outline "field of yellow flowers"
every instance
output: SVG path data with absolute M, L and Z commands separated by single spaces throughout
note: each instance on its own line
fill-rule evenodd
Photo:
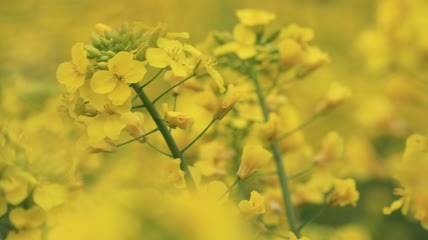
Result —
M 0 15 L 0 240 L 95 240 L 241 240 L 423 240 L 428 239 L 428 28 L 428 3 L 423 0 L 325 0 L 271 0 L 201 1 L 189 0 L 142 1 L 30 0 L 1 3 Z

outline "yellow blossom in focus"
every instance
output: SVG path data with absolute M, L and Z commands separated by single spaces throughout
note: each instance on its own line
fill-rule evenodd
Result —
M 128 84 L 136 83 L 142 80 L 146 73 L 146 69 L 143 63 L 135 60 L 133 60 L 133 54 L 126 52 L 118 52 L 108 63 L 108 70 L 100 70 L 94 73 L 91 80 L 91 87 L 94 92 L 101 94 L 107 94 L 108 99 L 115 105 L 122 105 L 131 95 L 131 90 Z
M 204 56 L 199 50 L 194 47 L 190 45 L 186 44 L 184 47 L 184 51 L 185 50 L 196 56 L 201 63 L 202 67 L 202 74 L 195 73 L 197 74 L 195 75 L 200 75 L 204 74 L 204 72 L 208 73 L 214 80 L 220 91 L 222 94 L 225 90 L 224 85 L 224 81 L 221 75 L 214 68 L 216 64 L 215 58 L 211 56 Z M 197 72 L 200 71 L 198 67 Z
M 148 48 L 146 54 L 146 58 L 148 63 L 152 66 L 159 68 L 163 68 L 170 67 L 175 76 L 183 77 L 189 75 L 192 69 L 192 68 L 186 65 L 189 63 L 183 50 L 183 45 L 180 41 L 163 38 L 159 38 L 157 41 L 158 48 Z
M 168 110 L 168 108 L 167 104 L 163 104 L 162 106 L 165 112 L 164 119 L 171 128 L 175 128 L 177 127 L 184 130 L 189 129 L 193 124 L 193 118 L 186 114 L 181 112 L 172 111 Z
M 342 207 L 351 204 L 356 207 L 356 202 L 358 201 L 359 197 L 359 193 L 356 188 L 356 184 L 354 179 L 350 178 L 346 179 L 334 179 L 333 182 L 333 190 L 330 194 L 327 199 L 328 204 L 330 204 L 333 206 L 340 206 Z
M 83 43 L 76 43 L 71 50 L 71 54 L 72 58 L 71 62 L 68 62 L 60 64 L 57 70 L 56 74 L 58 82 L 59 82 L 65 86 L 68 92 L 74 92 L 80 87 L 84 84 L 86 77 L 87 69 L 89 61 L 86 56 L 86 52 L 83 47 Z
M 276 18 L 276 15 L 272 13 L 265 11 L 254 9 L 239 9 L 241 10 L 237 10 L 236 15 L 238 16 L 240 23 L 246 26 L 253 26 L 264 25 L 268 24 Z
M 257 144 L 246 144 L 243 149 L 243 152 L 241 158 L 241 162 L 237 174 L 240 179 L 245 179 L 252 175 L 256 171 L 268 164 L 270 159 L 271 159 L 272 155 L 268 150 L 264 149 L 261 145 Z
M 265 213 L 266 210 L 264 202 L 264 198 L 256 191 L 251 191 L 251 196 L 249 200 L 242 200 L 239 204 L 239 208 L 241 212 L 244 216 L 245 218 L 249 219 L 261 214 Z

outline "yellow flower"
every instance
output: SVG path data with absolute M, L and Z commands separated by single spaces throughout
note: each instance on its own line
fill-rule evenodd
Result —
M 240 23 L 246 26 L 252 26 L 265 25 L 269 23 L 275 19 L 276 15 L 272 13 L 265 11 L 253 9 L 241 9 L 236 11 L 236 13 L 239 19 Z
M 351 203 L 354 207 L 359 198 L 359 193 L 356 189 L 356 184 L 354 179 L 349 178 L 347 179 L 334 179 L 333 182 L 333 190 L 330 194 L 327 199 L 327 202 L 333 206 L 339 206 L 343 207 Z
M 214 57 L 210 56 L 204 56 L 199 50 L 194 47 L 190 45 L 186 45 L 185 44 L 184 49 L 196 57 L 200 62 L 201 60 L 202 70 L 196 69 L 203 72 L 201 74 L 197 73 L 195 74 L 200 75 L 206 74 L 205 73 L 205 72 L 209 74 L 214 80 L 222 94 L 225 90 L 224 85 L 224 81 L 221 75 L 215 69 L 216 61 Z
M 324 65 L 330 61 L 328 54 L 316 47 L 307 47 L 303 58 L 301 62 L 301 64 L 297 70 L 297 77 L 303 77 L 314 71 L 320 67 Z
M 235 88 L 235 86 L 231 84 L 229 84 L 225 95 L 222 100 L 221 99 L 220 105 L 214 117 L 215 119 L 220 120 L 232 109 L 234 105 L 238 102 L 242 95 L 242 91 L 238 88 Z
M 231 53 L 235 53 L 239 58 L 245 60 L 255 56 L 257 52 L 255 47 L 256 39 L 256 34 L 249 28 L 241 24 L 235 26 L 233 34 L 234 36 L 234 41 L 225 44 L 218 47 L 214 50 L 214 55 L 218 56 L 227 54 Z
M 251 194 L 250 200 L 242 200 L 239 204 L 239 208 L 241 212 L 245 217 L 245 218 L 249 219 L 258 215 L 265 213 L 266 209 L 265 207 L 264 198 L 256 191 L 252 191 Z
M 40 229 L 23 229 L 19 231 L 11 231 L 9 232 L 7 237 L 6 240 L 41 240 L 42 238 L 42 230 Z
M 319 105 L 316 111 L 318 113 L 322 113 L 329 110 L 333 109 L 340 105 L 353 95 L 352 94 L 351 90 L 347 87 L 337 82 L 333 82 L 330 86 L 324 101 Z
M 112 29 L 111 27 L 101 23 L 97 23 L 99 24 L 95 24 L 95 28 L 96 32 L 102 36 L 103 36 L 105 32 L 111 33 Z
M 183 77 L 189 75 L 192 69 L 191 67 L 187 66 L 188 62 L 185 54 L 183 50 L 183 45 L 180 41 L 176 40 L 172 40 L 164 38 L 159 38 L 157 41 L 158 48 L 148 48 L 146 54 L 146 58 L 148 63 L 152 66 L 159 68 L 165 68 L 169 66 L 171 67 L 171 69 L 175 76 L 179 76 Z
M 86 52 L 83 47 L 83 43 L 77 43 L 72 47 L 71 52 L 72 58 L 71 62 L 68 62 L 60 64 L 57 70 L 56 74 L 58 82 L 59 82 L 65 86 L 68 92 L 74 92 L 80 87 L 84 84 L 86 77 L 87 70 L 87 66 L 89 62 L 86 56 Z
M 344 145 L 344 141 L 340 135 L 336 132 L 332 131 L 327 134 L 327 136 L 323 139 L 322 148 L 319 154 L 315 157 L 314 161 L 320 165 L 324 165 L 340 158 L 343 156 Z
M 124 103 L 131 95 L 131 90 L 128 84 L 132 83 L 136 83 L 142 80 L 146 72 L 146 69 L 143 63 L 135 60 L 133 60 L 133 54 L 126 52 L 118 52 L 108 63 L 108 70 L 102 70 L 95 72 L 91 80 L 91 87 L 94 92 L 101 94 L 107 94 L 108 100 L 109 98 L 114 105 L 120 105 Z
M 288 39 L 288 38 L 283 40 L 279 43 L 278 47 L 280 58 L 282 65 L 286 66 L 290 66 L 299 63 L 303 60 L 304 52 L 301 45 L 293 39 Z
M 272 156 L 272 154 L 261 146 L 262 145 L 246 144 L 244 147 L 243 152 L 241 158 L 241 163 L 237 173 L 240 179 L 245 179 L 252 175 L 254 172 L 263 167 L 268 163 Z
M 24 199 L 28 197 L 30 188 L 30 186 L 36 184 L 37 180 L 30 174 L 24 171 L 19 168 L 14 166 L 10 166 L 2 173 L 2 177 L 0 180 L 0 190 L 4 193 L 6 200 L 10 203 L 14 205 L 21 203 Z
M 34 192 L 33 195 L 34 202 L 38 205 L 43 209 L 47 211 L 62 204 L 63 204 L 66 199 L 67 195 L 67 190 L 65 186 L 58 184 L 53 183 L 49 184 L 44 184 L 37 187 Z
M 172 128 L 176 128 L 177 127 L 184 130 L 189 129 L 193 124 L 193 118 L 188 115 L 184 113 L 180 112 L 172 111 L 168 110 L 168 106 L 166 103 L 162 105 L 162 107 L 165 113 L 164 118 L 164 119 L 168 125 Z
M 34 228 L 39 226 L 45 221 L 46 215 L 45 217 L 45 213 L 39 206 L 35 206 L 29 209 L 25 209 L 21 207 L 15 208 L 10 212 L 9 217 L 14 226 L 19 229 L 24 228 Z

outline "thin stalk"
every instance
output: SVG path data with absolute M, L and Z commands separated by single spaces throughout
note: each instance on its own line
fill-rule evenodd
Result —
M 173 158 L 173 157 L 172 155 L 165 152 L 156 147 L 155 145 L 148 141 L 145 142 L 153 149 L 157 152 L 161 153 L 162 154 L 171 158 Z
M 325 205 L 321 207 L 321 208 L 316 215 L 312 216 L 312 218 L 305 222 L 300 226 L 298 228 L 299 231 L 303 229 L 306 225 L 311 223 L 315 220 L 320 217 L 329 206 L 330 205 L 325 204 Z
M 144 104 L 140 104 L 142 105 L 133 106 L 132 109 L 143 108 L 145 107 Z
M 291 193 L 289 189 L 288 179 L 285 173 L 285 169 L 282 160 L 282 158 L 279 146 L 276 140 L 270 144 L 276 166 L 277 171 L 285 209 L 286 215 L 291 230 L 299 239 L 300 235 L 299 230 L 297 226 L 297 221 L 294 208 L 291 199 Z M 265 101 L 262 88 L 255 70 L 251 70 L 250 75 L 255 85 L 255 88 L 259 102 L 263 115 L 265 122 L 269 121 L 269 113 L 268 108 Z
M 232 184 L 226 191 L 227 192 L 225 192 L 221 195 L 217 201 L 219 201 L 226 196 L 226 194 L 230 192 L 233 188 L 235 186 L 239 183 L 241 179 L 238 177 L 237 178 Z
M 143 88 L 150 84 L 153 80 L 154 80 L 162 73 L 164 69 L 160 69 L 153 77 L 141 86 L 141 88 Z
M 123 146 L 127 144 L 135 141 L 145 137 L 159 130 L 157 129 L 159 128 L 156 128 L 144 134 L 134 138 L 130 140 L 116 145 L 118 147 L 119 147 Z
M 156 109 L 153 102 L 152 102 L 138 84 L 131 84 L 131 86 L 137 94 L 151 116 L 157 126 L 170 150 L 172 155 L 176 159 L 180 159 L 180 168 L 185 174 L 184 178 L 185 178 L 186 183 L 190 190 L 196 191 L 196 186 L 188 166 L 181 152 L 178 147 L 167 126 L 157 110 Z
M 310 166 L 303 170 L 299 172 L 292 175 L 287 176 L 288 179 L 291 179 L 299 177 L 305 174 L 313 169 L 316 165 L 316 163 L 312 163 Z
M 190 147 L 205 134 L 205 133 L 212 125 L 216 120 L 217 119 L 212 119 L 211 121 L 199 135 L 194 139 L 185 147 L 181 150 L 181 153 L 183 153 Z
M 182 84 L 196 75 L 194 72 L 193 74 L 192 74 L 175 84 L 165 91 L 152 101 L 152 104 L 154 104 L 161 98 L 172 90 L 176 87 Z
M 307 120 L 300 125 L 293 129 L 281 135 L 277 138 L 277 140 L 281 140 L 288 137 L 293 134 L 301 130 L 307 126 L 315 120 L 320 116 L 322 115 L 321 113 L 317 113 L 313 115 Z
M 162 73 L 164 69 L 160 69 L 153 77 L 141 86 L 141 88 L 143 88 L 150 84 L 153 80 L 154 80 Z M 138 95 L 137 95 L 133 97 L 132 101 L 135 101 L 138 97 Z

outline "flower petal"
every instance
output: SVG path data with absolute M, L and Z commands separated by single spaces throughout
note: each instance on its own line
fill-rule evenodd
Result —
M 58 82 L 59 82 L 65 86 L 68 92 L 75 92 L 77 88 L 81 87 L 84 83 L 85 79 L 86 76 L 79 73 L 75 70 L 73 64 L 69 62 L 67 62 L 59 65 L 56 74 Z
M 117 53 L 113 58 L 109 60 L 108 65 L 110 72 L 120 75 L 124 75 L 129 72 L 133 64 L 133 56 L 131 53 L 122 51 L 122 52 Z
M 164 68 L 168 66 L 169 65 L 169 61 L 173 61 L 172 60 L 165 51 L 159 48 L 148 48 L 146 52 L 146 58 L 149 64 L 152 66 L 159 68 Z
M 91 80 L 91 87 L 94 92 L 104 94 L 111 92 L 116 86 L 118 81 L 114 77 L 110 71 L 101 70 L 96 72 L 95 73 Z
M 141 81 L 145 75 L 147 71 L 145 67 L 144 63 L 137 61 L 134 60 L 131 69 L 127 73 L 123 75 L 124 81 L 127 83 L 136 83 Z
M 72 63 L 76 66 L 76 70 L 80 73 L 82 74 L 86 74 L 87 70 L 87 66 L 89 62 L 87 58 L 86 51 L 84 50 L 83 43 L 77 43 L 72 47 L 71 51 L 72 59 Z
M 126 125 L 125 121 L 122 120 L 119 115 L 112 115 L 108 117 L 107 116 L 104 126 L 104 132 L 107 137 L 113 140 L 115 140 L 119 138 L 121 132 L 126 126 Z
M 116 86 L 113 91 L 112 91 L 108 94 L 108 98 L 111 100 L 113 105 L 122 105 L 131 95 L 131 91 L 128 85 L 128 84 L 120 82 L 116 85 Z

